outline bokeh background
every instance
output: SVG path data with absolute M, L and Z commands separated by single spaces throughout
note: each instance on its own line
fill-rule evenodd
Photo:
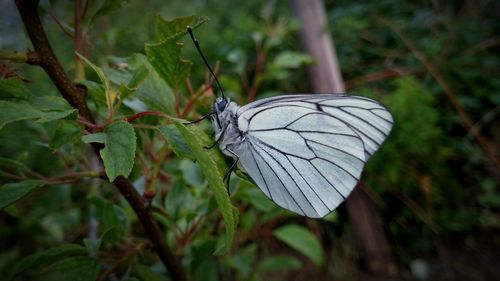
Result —
M 368 163 L 359 187 L 369 215 L 357 209 L 349 210 L 344 203 L 332 214 L 321 220 L 307 219 L 279 209 L 249 182 L 234 176 L 231 182 L 232 202 L 241 212 L 232 252 L 222 258 L 212 254 L 224 229 L 211 192 L 196 162 L 169 154 L 158 166 L 162 171 L 154 186 L 158 196 L 154 202 L 164 216 L 158 216 L 170 245 L 181 258 L 183 266 L 191 280 L 497 280 L 500 255 L 499 123 L 500 103 L 500 3 L 496 1 L 412 1 L 407 0 L 359 1 L 323 1 L 329 33 L 333 39 L 347 93 L 373 97 L 387 106 L 396 119 L 393 131 L 378 153 Z M 288 1 L 201 1 L 131 1 L 113 1 L 115 7 L 83 23 L 85 38 L 80 51 L 95 64 L 103 67 L 112 81 L 119 81 L 123 71 L 119 64 L 135 53 L 144 53 L 144 44 L 155 41 L 157 15 L 167 19 L 190 15 L 205 16 L 209 18 L 196 32 L 206 56 L 213 64 L 216 60 L 218 76 L 228 96 L 242 105 L 250 100 L 286 93 L 307 93 L 312 91 L 307 69 L 316 63 L 302 48 L 299 30 L 301 26 Z M 90 226 L 107 224 L 102 205 L 112 204 L 123 227 L 123 235 L 106 243 L 97 256 L 104 272 L 145 237 L 130 208 L 117 191 L 105 181 L 94 179 L 68 184 L 57 184 L 38 190 L 9 208 L 0 211 L 0 276 L 6 276 L 11 268 L 25 256 L 67 243 L 81 244 L 92 235 L 101 235 L 104 228 Z M 47 124 L 24 121 L 9 124 L 0 131 L 0 157 L 21 162 L 37 173 L 47 176 L 58 176 L 66 170 L 93 164 L 89 149 L 77 138 L 55 149 L 50 145 L 52 128 Z M 53 0 L 41 2 L 40 13 L 56 54 L 72 78 L 77 77 L 74 40 L 65 34 L 74 28 L 74 2 Z M 118 267 L 109 280 L 162 280 L 166 270 L 151 251 L 132 252 Z M 13 1 L 2 0 L 0 4 L 0 49 L 25 51 L 31 47 Z M 149 130 L 137 128 L 139 143 L 132 179 L 141 191 L 147 184 L 147 168 L 165 144 L 165 139 Z M 41 95 L 57 95 L 57 90 L 40 68 L 2 60 L 2 80 L 13 75 L 25 79 L 31 92 Z M 196 90 L 209 79 L 206 69 L 189 39 L 185 36 L 182 57 L 193 62 L 189 80 Z M 184 118 L 193 120 L 209 111 L 215 93 L 209 92 L 196 99 L 194 107 Z M 189 90 L 184 84 L 177 92 L 154 92 L 178 100 L 182 110 L 189 100 Z M 51 275 L 39 268 L 25 272 L 25 280 L 50 280 Z M 9 166 L 3 162 L 0 184 L 15 182 Z M 99 10 L 104 0 L 90 4 L 88 16 Z M 100 79 L 88 68 L 83 77 L 97 83 Z M 144 120 L 145 127 L 157 125 L 157 118 Z M 175 114 L 171 105 L 163 105 L 167 113 Z M 199 125 L 210 133 L 209 122 Z M 129 113 L 137 111 L 130 102 Z

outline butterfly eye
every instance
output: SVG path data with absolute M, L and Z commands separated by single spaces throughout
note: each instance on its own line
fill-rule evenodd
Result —
M 218 101 L 216 105 L 217 109 L 217 111 L 221 112 L 225 109 L 227 102 L 225 99 L 221 99 L 223 100 Z

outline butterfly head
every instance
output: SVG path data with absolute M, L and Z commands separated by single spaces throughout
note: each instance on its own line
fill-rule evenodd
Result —
M 217 114 L 221 113 L 226 109 L 230 102 L 228 98 L 223 97 L 219 97 L 215 100 L 214 105 L 214 110 Z

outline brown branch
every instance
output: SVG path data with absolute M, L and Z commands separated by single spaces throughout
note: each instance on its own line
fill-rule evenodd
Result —
M 39 1 L 31 0 L 16 0 L 16 4 L 30 39 L 40 59 L 39 64 L 49 76 L 62 95 L 74 108 L 78 109 L 80 114 L 91 123 L 95 123 L 86 103 L 85 92 L 78 88 L 70 79 L 57 59 L 51 47 L 41 23 L 37 10 Z M 185 274 L 180 263 L 168 247 L 163 234 L 159 226 L 153 218 L 150 206 L 146 201 L 136 190 L 129 179 L 120 175 L 113 183 L 127 200 L 134 210 L 137 215 L 153 245 L 153 247 L 162 261 L 165 265 L 173 280 L 186 280 Z M 103 147 L 97 144 L 93 146 L 95 152 L 99 155 L 99 150 Z
M 37 11 L 38 1 L 17 0 L 16 3 L 27 32 L 32 44 L 40 59 L 38 63 L 45 71 L 63 96 L 73 107 L 78 109 L 80 114 L 90 121 L 94 122 L 86 103 L 85 93 L 78 88 L 70 79 L 65 72 L 55 55 L 50 44 L 43 28 Z

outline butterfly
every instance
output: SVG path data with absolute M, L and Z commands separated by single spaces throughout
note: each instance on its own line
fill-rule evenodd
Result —
M 305 216 L 315 218 L 323 217 L 332 211 L 347 198 L 358 182 L 366 162 L 386 139 L 392 127 L 393 119 L 388 110 L 376 101 L 364 97 L 333 94 L 305 94 L 301 95 L 285 95 L 258 100 L 241 107 L 227 98 L 217 98 L 214 104 L 215 115 L 211 118 L 215 134 L 216 142 L 223 153 L 235 159 L 243 170 L 251 177 L 264 194 L 281 207 Z
M 249 175 L 265 195 L 281 207 L 301 215 L 313 218 L 320 218 L 327 215 L 346 199 L 359 181 L 364 165 L 381 145 L 390 133 L 393 123 L 393 117 L 385 107 L 376 101 L 366 97 L 337 94 L 309 94 L 285 95 L 263 99 L 241 106 L 225 97 L 219 82 L 199 49 L 197 41 L 188 28 L 190 34 L 207 66 L 214 76 L 223 95 L 213 102 L 213 111 L 209 114 L 215 134 L 215 143 L 225 155 L 232 157 L 235 161 L 228 173 L 230 175 L 236 164 Z

